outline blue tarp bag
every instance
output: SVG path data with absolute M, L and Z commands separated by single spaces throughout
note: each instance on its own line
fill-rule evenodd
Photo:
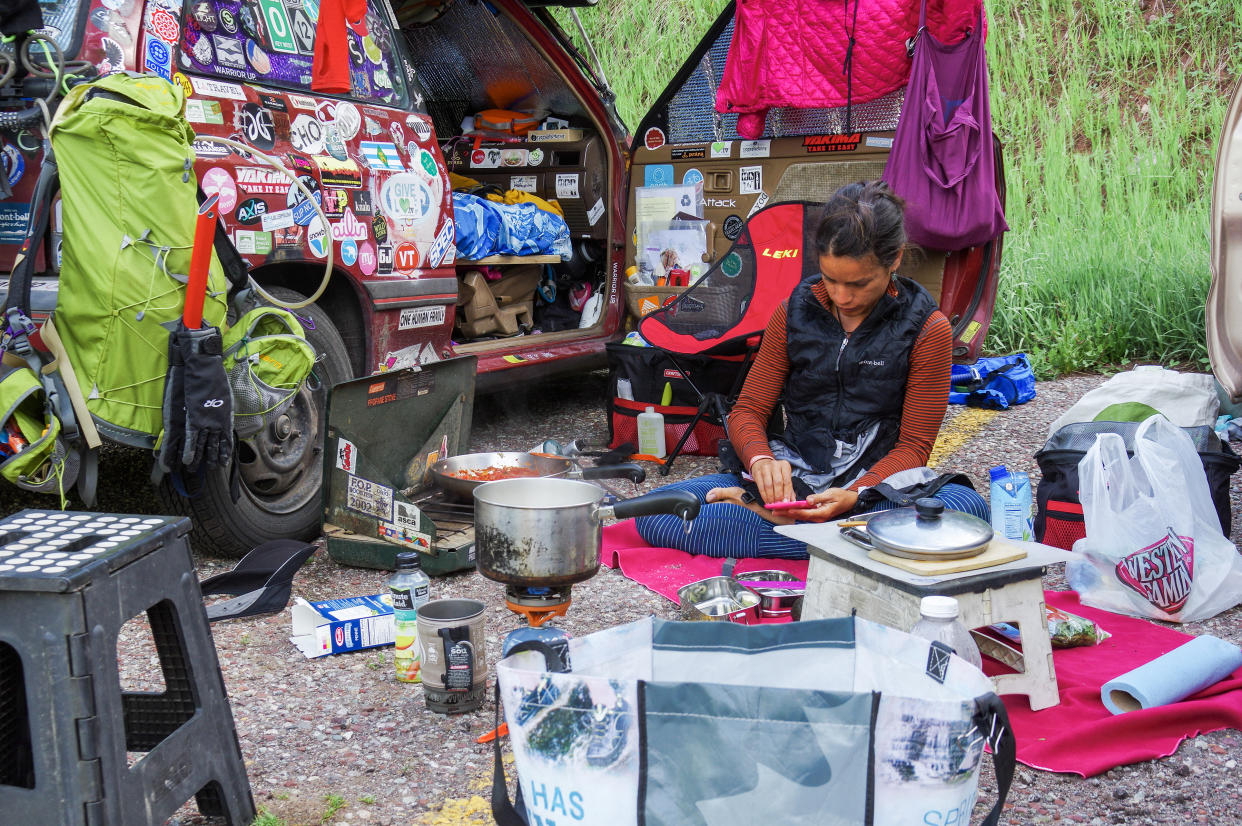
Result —
M 513 204 L 500 203 L 466 193 L 453 192 L 457 254 L 465 260 L 477 260 L 492 255 L 527 255 L 554 254 L 566 259 L 572 254 L 569 229 L 564 219 L 529 202 Z
M 949 403 L 994 409 L 1006 409 L 1012 405 L 1024 403 L 1036 398 L 1035 379 L 1029 357 L 1024 352 L 1012 355 L 982 358 L 972 365 L 952 365 Z

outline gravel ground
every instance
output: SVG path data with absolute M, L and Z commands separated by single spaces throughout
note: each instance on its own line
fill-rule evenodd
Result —
M 395 682 L 390 651 L 378 649 L 308 661 L 289 644 L 290 615 L 288 609 L 277 615 L 218 623 L 213 631 L 256 804 L 289 824 L 491 824 L 486 798 L 490 787 L 491 747 L 474 743 L 476 737 L 492 727 L 492 707 L 460 716 L 435 715 L 425 708 L 422 688 Z M 1242 798 L 1236 761 L 1242 750 L 1242 733 L 1228 729 L 1189 739 L 1169 758 L 1115 769 L 1093 779 L 1019 768 L 1001 823 L 1242 824 Z M 535 385 L 477 401 L 472 450 L 527 449 L 545 438 L 605 440 L 604 375 L 594 374 L 576 380 Z M 1104 380 L 1098 375 L 1041 383 L 1037 400 L 996 417 L 964 444 L 939 460 L 939 466 L 968 473 L 982 491 L 987 489 L 987 468 L 1000 462 L 1038 477 L 1033 455 L 1045 439 L 1048 424 L 1075 399 Z M 574 588 L 572 609 L 558 624 L 575 636 L 650 615 L 675 619 L 674 605 L 616 573 L 603 568 L 595 578 Z M 382 592 L 387 573 L 339 566 L 321 549 L 296 577 L 293 593 L 309 600 Z M 432 580 L 432 597 L 470 597 L 487 603 L 488 661 L 495 663 L 504 634 L 521 623 L 503 604 L 503 587 L 470 572 Z M 141 495 L 148 466 L 143 459 L 122 455 L 105 464 L 101 511 L 156 512 L 157 504 Z M 148 690 L 155 654 L 142 621 L 128 624 L 118 650 L 127 686 Z M 1242 642 L 1241 606 L 1210 621 L 1184 626 L 1182 630 Z M 715 459 L 688 457 L 676 461 L 674 479 L 714 471 Z M 974 822 L 978 823 L 995 795 L 995 784 L 987 768 Z M 231 569 L 231 561 L 202 557 L 197 560 L 200 578 Z M 48 503 L 4 495 L 0 497 L 2 512 Z M 1239 538 L 1241 487 L 1232 489 L 1235 543 Z M 205 823 L 190 806 L 173 821 L 185 825 Z M 1060 570 L 1051 570 L 1045 587 L 1066 588 Z M 953 407 L 948 418 L 968 417 L 978 413 Z M 648 490 L 663 481 L 659 476 L 640 487 Z M 624 494 L 630 483 L 609 482 Z

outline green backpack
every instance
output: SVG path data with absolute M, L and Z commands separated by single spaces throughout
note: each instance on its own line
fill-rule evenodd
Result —
M 153 448 L 163 427 L 162 410 L 169 330 L 181 316 L 198 206 L 192 130 L 183 115 L 184 90 L 156 76 L 115 73 L 71 89 L 61 103 L 49 131 L 60 177 L 63 242 L 59 290 L 54 318 L 92 419 L 101 433 L 111 440 L 138 447 Z M 206 325 L 222 327 L 227 312 L 227 281 L 217 259 L 213 255 L 203 316 Z

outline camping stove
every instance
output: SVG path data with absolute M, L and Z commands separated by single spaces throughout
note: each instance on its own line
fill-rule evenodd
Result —
M 565 615 L 571 603 L 571 586 L 547 587 L 517 586 L 510 585 L 506 587 L 506 606 L 512 611 L 526 618 L 531 627 L 540 627 L 553 617 Z

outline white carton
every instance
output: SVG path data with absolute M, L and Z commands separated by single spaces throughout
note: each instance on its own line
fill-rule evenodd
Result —
M 394 644 L 395 633 L 391 595 L 386 594 L 343 598 L 311 603 L 298 597 L 292 609 L 292 642 L 309 659 L 328 655 Z

